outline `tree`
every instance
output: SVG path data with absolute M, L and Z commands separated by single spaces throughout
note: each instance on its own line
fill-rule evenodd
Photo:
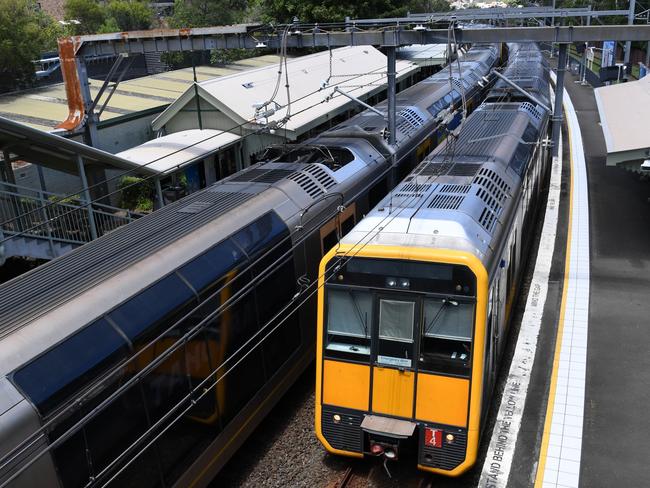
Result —
M 105 32 L 141 30 L 149 29 L 151 25 L 153 16 L 153 11 L 145 1 L 133 0 L 111 0 L 108 5 L 108 12 L 109 18 L 101 30 Z
M 201 27 L 231 24 L 241 22 L 247 5 L 246 0 L 175 0 L 174 5 L 174 12 L 172 16 L 169 20 L 170 26 L 175 28 L 192 27 Z
M 34 76 L 34 67 L 32 60 L 39 59 L 43 51 L 55 48 L 56 44 L 55 40 L 60 32 L 58 26 L 52 18 L 36 9 L 35 3 L 29 0 L 0 0 L 0 91 L 6 91 L 30 84 Z
M 409 3 L 409 8 L 410 12 L 415 13 L 445 12 L 450 11 L 451 7 L 449 1 L 445 0 L 416 0 Z
M 76 20 L 81 23 L 74 25 L 75 34 L 92 34 L 97 33 L 106 20 L 106 12 L 104 6 L 99 4 L 96 0 L 66 0 L 64 5 L 65 17 L 66 20 Z
M 311 23 L 342 22 L 348 15 L 351 19 L 360 18 L 381 18 L 403 16 L 409 11 L 417 12 L 430 11 L 446 11 L 450 9 L 448 0 L 413 0 L 405 2 L 397 0 L 364 0 L 347 2 L 339 0 L 258 0 L 258 4 L 251 9 L 260 8 L 262 20 L 277 23 L 287 23 L 292 21 L 295 16 L 302 22 Z

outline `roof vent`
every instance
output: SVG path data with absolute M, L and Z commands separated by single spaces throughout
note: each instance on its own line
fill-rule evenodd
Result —
M 319 165 L 314 164 L 306 167 L 303 171 L 311 175 L 327 190 L 336 184 L 336 181 Z
M 531 118 L 535 120 L 537 125 L 542 119 L 542 113 L 538 109 L 538 108 L 529 102 L 522 102 L 518 110 L 518 111 L 528 113 Z
M 404 134 L 408 135 L 415 131 L 424 124 L 425 120 L 417 111 L 411 108 L 405 108 L 396 113 L 396 115 L 399 120 L 396 129 Z

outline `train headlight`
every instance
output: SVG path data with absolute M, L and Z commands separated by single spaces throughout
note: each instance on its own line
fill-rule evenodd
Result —
M 407 279 L 402 278 L 399 282 L 399 287 L 404 289 L 408 289 L 410 286 L 410 281 Z
M 333 417 L 333 421 L 335 424 L 339 424 L 341 420 L 341 416 L 338 414 L 334 414 Z
M 388 277 L 386 280 L 386 286 L 392 288 L 397 286 L 397 280 L 396 278 Z
M 446 434 L 445 438 L 448 444 L 449 443 L 453 443 L 455 439 L 454 435 L 450 433 L 449 433 L 447 434 Z

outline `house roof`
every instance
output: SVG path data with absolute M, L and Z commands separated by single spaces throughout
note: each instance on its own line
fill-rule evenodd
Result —
M 161 110 L 175 100 L 194 82 L 192 68 L 185 68 L 122 81 L 101 116 L 101 120 L 104 121 L 146 110 Z M 0 95 L 0 115 L 42 130 L 52 130 L 69 115 L 64 83 L 60 83 L 43 87 L 8 94 Z M 275 55 L 267 55 L 238 61 L 222 66 L 200 66 L 196 67 L 197 79 L 201 81 L 270 65 L 276 66 L 280 58 Z M 96 96 L 103 83 L 103 80 L 89 79 L 91 95 Z M 100 104 L 107 98 L 106 92 Z
M 305 132 L 346 109 L 355 102 L 334 91 L 335 86 L 354 96 L 361 98 L 385 89 L 387 60 L 385 55 L 372 46 L 355 46 L 335 49 L 288 60 L 278 83 L 278 65 L 267 66 L 198 83 L 196 89 L 200 97 L 230 118 L 235 126 L 242 124 L 253 130 L 259 128 L 260 124 L 255 122 L 256 111 L 254 107 L 271 99 L 278 86 L 274 102 L 267 107 L 276 111 L 267 117 L 269 122 L 282 120 L 288 113 L 288 100 L 291 101 L 290 118 L 283 127 L 295 137 Z M 190 87 L 160 115 L 152 122 L 153 130 L 159 130 L 187 105 L 195 96 L 194 87 Z M 419 69 L 409 61 L 398 61 L 396 67 L 398 80 Z M 289 99 L 285 85 L 287 81 L 286 74 L 288 72 Z M 265 123 L 265 118 L 258 121 Z

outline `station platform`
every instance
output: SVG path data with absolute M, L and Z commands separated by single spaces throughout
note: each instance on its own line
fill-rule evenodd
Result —
M 646 412 L 650 399 L 650 299 L 650 260 L 648 253 L 650 238 L 650 185 L 635 174 L 606 165 L 606 150 L 592 87 L 575 83 L 576 78 L 567 72 L 565 76 L 563 152 L 553 163 L 548 200 L 539 248 L 534 259 L 534 271 L 510 368 L 505 374 L 503 392 L 492 433 L 486 432 L 489 444 L 478 484 L 481 488 L 516 487 L 638 487 L 650 485 L 650 444 L 647 439 L 650 429 L 650 419 Z

